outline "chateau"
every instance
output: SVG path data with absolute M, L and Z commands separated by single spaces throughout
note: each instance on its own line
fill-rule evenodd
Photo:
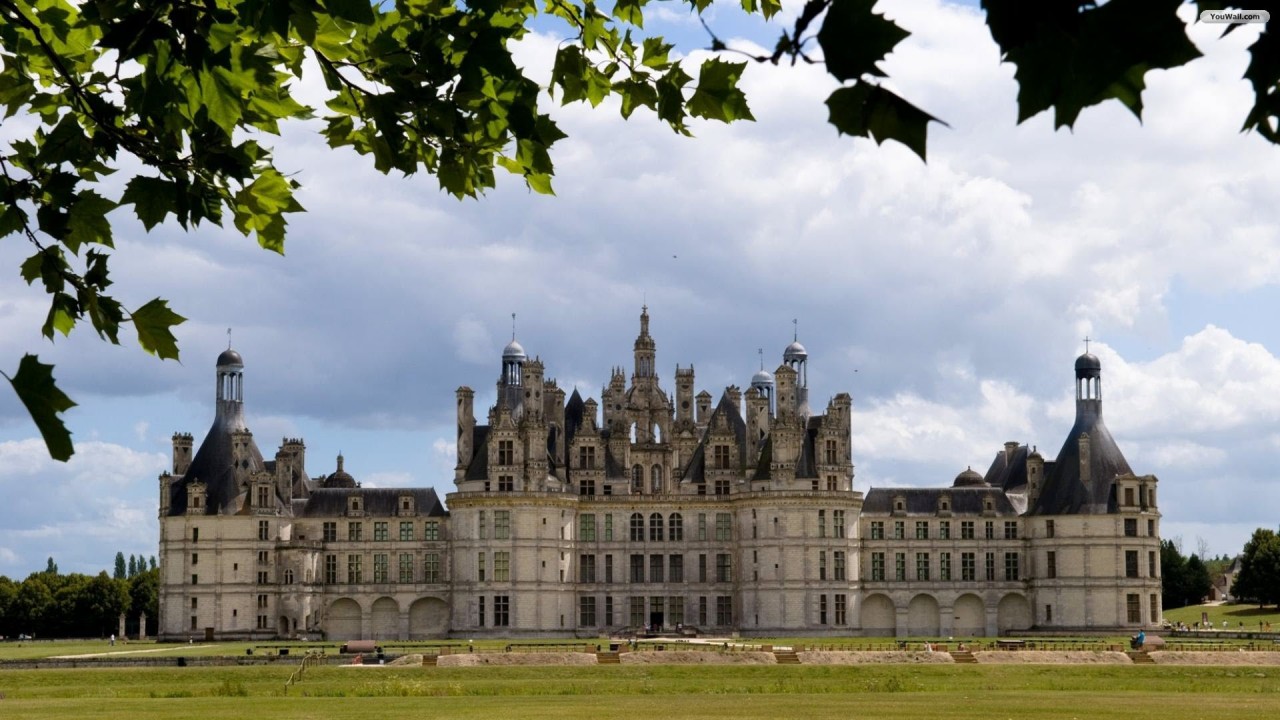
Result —
M 174 434 L 172 471 L 160 475 L 160 635 L 168 639 L 320 636 L 338 640 L 534 635 L 593 636 L 620 629 L 692 627 L 703 633 L 971 636 L 1030 630 L 1108 630 L 1154 626 L 1160 622 L 1159 531 L 1155 476 L 1135 476 L 1102 420 L 1101 363 L 1087 352 L 1075 361 L 1077 418 L 1054 461 L 1015 441 L 999 449 L 986 473 L 965 469 L 947 487 L 853 490 L 851 397 L 839 393 L 817 414 L 809 404 L 806 348 L 793 341 L 775 372 L 757 372 L 746 391 L 730 386 L 718 398 L 696 388 L 693 367 L 675 367 L 673 395 L 662 387 L 647 309 L 641 313 L 631 376 L 615 367 L 598 400 L 562 390 L 514 339 L 503 351 L 495 404 L 478 423 L 471 388 L 457 389 L 457 466 L 446 508 L 433 489 L 365 489 L 345 470 L 342 455 L 331 475 L 309 476 L 302 439 L 285 439 L 272 460 L 265 460 L 244 421 L 243 358 L 230 348 L 217 358 L 215 421 L 196 452 L 191 434 Z

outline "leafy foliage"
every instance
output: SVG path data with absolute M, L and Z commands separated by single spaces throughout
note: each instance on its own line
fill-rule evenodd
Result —
M 1240 569 L 1234 580 L 1231 590 L 1232 595 L 1239 599 L 1256 602 L 1260 605 L 1273 604 L 1280 604 L 1280 535 L 1270 529 L 1258 528 L 1244 547 Z
M 230 217 L 235 228 L 273 252 L 284 253 L 289 214 L 301 212 L 295 180 L 276 166 L 265 139 L 287 122 L 319 117 L 322 135 L 333 148 L 352 148 L 382 173 L 431 173 L 444 191 L 463 199 L 494 187 L 496 167 L 520 177 L 533 192 L 553 195 L 551 147 L 565 136 L 545 111 L 543 89 L 515 62 L 511 50 L 537 15 L 559 22 L 563 36 L 546 90 L 552 100 L 598 106 L 612 96 L 626 119 L 644 107 L 679 134 L 691 134 L 690 117 L 725 122 L 754 119 L 740 84 L 746 65 L 711 56 L 693 73 L 662 37 L 643 33 L 647 0 L 471 0 L 463 4 L 444 0 L 289 0 L 207 0 L 199 4 L 175 0 L 0 0 L 0 107 L 5 118 L 21 115 L 37 120 L 36 130 L 0 149 L 0 238 L 17 233 L 35 248 L 19 272 L 51 297 L 42 333 L 51 340 L 87 320 L 101 339 L 118 344 L 121 325 L 132 324 L 141 347 L 164 360 L 179 358 L 173 328 L 185 320 L 158 298 L 131 310 L 111 295 L 108 261 L 115 243 L 112 213 L 130 211 L 148 231 L 169 220 L 188 230 Z M 988 25 L 1007 62 L 1017 65 L 1020 121 L 1052 108 L 1057 126 L 1071 126 L 1084 108 L 1115 99 L 1140 116 L 1146 72 L 1183 65 L 1198 55 L 1177 15 L 1179 0 L 983 0 Z M 734 51 L 707 26 L 713 53 L 736 52 L 758 62 L 821 63 L 841 85 L 826 101 L 832 124 L 840 133 L 902 143 L 925 159 L 929 123 L 941 122 L 888 87 L 883 62 L 910 33 L 876 9 L 876 0 L 808 0 L 768 56 Z M 53 381 L 51 369 L 28 356 L 11 382 L 36 421 L 54 458 L 66 460 L 74 450 L 60 414 L 73 405 Z M 1265 31 L 1253 45 L 1247 73 L 1257 100 L 1243 126 L 1280 143 L 1280 39 Z M 320 72 L 327 94 L 315 108 L 294 97 L 294 85 L 305 73 Z M 737 0 L 744 10 L 770 20 L 782 9 L 779 0 Z M 113 173 L 125 174 L 118 198 L 103 190 L 102 179 Z M 700 19 L 713 0 L 682 0 Z M 1224 3 L 1204 0 L 1201 9 L 1221 9 Z

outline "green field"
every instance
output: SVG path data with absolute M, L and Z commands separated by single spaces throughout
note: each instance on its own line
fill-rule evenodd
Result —
M 1068 666 L 959 666 L 880 665 L 866 666 L 625 666 L 454 668 L 311 668 L 302 682 L 286 690 L 284 683 L 293 667 L 248 667 L 0 671 L 0 716 L 7 718 L 246 718 L 388 718 L 396 716 L 466 718 L 571 718 L 623 717 L 660 712 L 663 718 L 792 718 L 796 717 L 991 718 L 1159 718 L 1163 720 L 1268 717 L 1280 712 L 1280 667 Z
M 1166 620 L 1176 623 L 1181 622 L 1191 625 L 1201 621 L 1202 612 L 1207 612 L 1215 628 L 1221 629 L 1224 619 L 1228 624 L 1227 631 L 1239 631 L 1241 621 L 1244 625 L 1243 630 L 1247 632 L 1257 632 L 1259 621 L 1272 623 L 1272 632 L 1280 632 L 1280 608 L 1273 606 L 1262 608 L 1249 604 L 1223 604 L 1221 605 L 1202 605 L 1173 609 L 1165 609 L 1162 614 Z

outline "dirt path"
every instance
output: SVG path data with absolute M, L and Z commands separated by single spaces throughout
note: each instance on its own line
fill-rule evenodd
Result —
M 202 645 L 198 646 L 188 645 L 176 645 L 169 647 L 141 650 L 134 650 L 114 651 L 99 653 L 53 656 L 49 659 L 77 659 L 114 656 L 153 653 L 212 647 L 211 645 Z

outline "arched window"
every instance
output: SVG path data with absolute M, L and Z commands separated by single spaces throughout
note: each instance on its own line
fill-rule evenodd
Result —
M 655 422 L 652 426 L 651 438 L 653 442 L 658 443 L 662 443 L 662 433 L 661 426 Z
M 642 542 L 644 539 L 644 519 L 642 515 L 638 513 L 633 513 L 630 517 L 630 540 L 634 542 Z
M 644 473 L 644 467 L 638 464 L 632 467 L 632 493 L 643 493 Z
M 651 493 L 658 494 L 663 492 L 663 471 L 661 465 L 654 465 L 651 469 Z
M 284 572 L 284 584 L 289 585 L 294 584 L 294 573 L 292 569 L 286 569 Z
M 650 542 L 663 542 L 664 528 L 663 516 L 659 513 L 652 513 L 649 518 L 649 538 Z
M 679 513 L 672 513 L 668 519 L 668 536 L 671 541 L 676 542 L 682 541 L 683 535 L 682 515 Z

